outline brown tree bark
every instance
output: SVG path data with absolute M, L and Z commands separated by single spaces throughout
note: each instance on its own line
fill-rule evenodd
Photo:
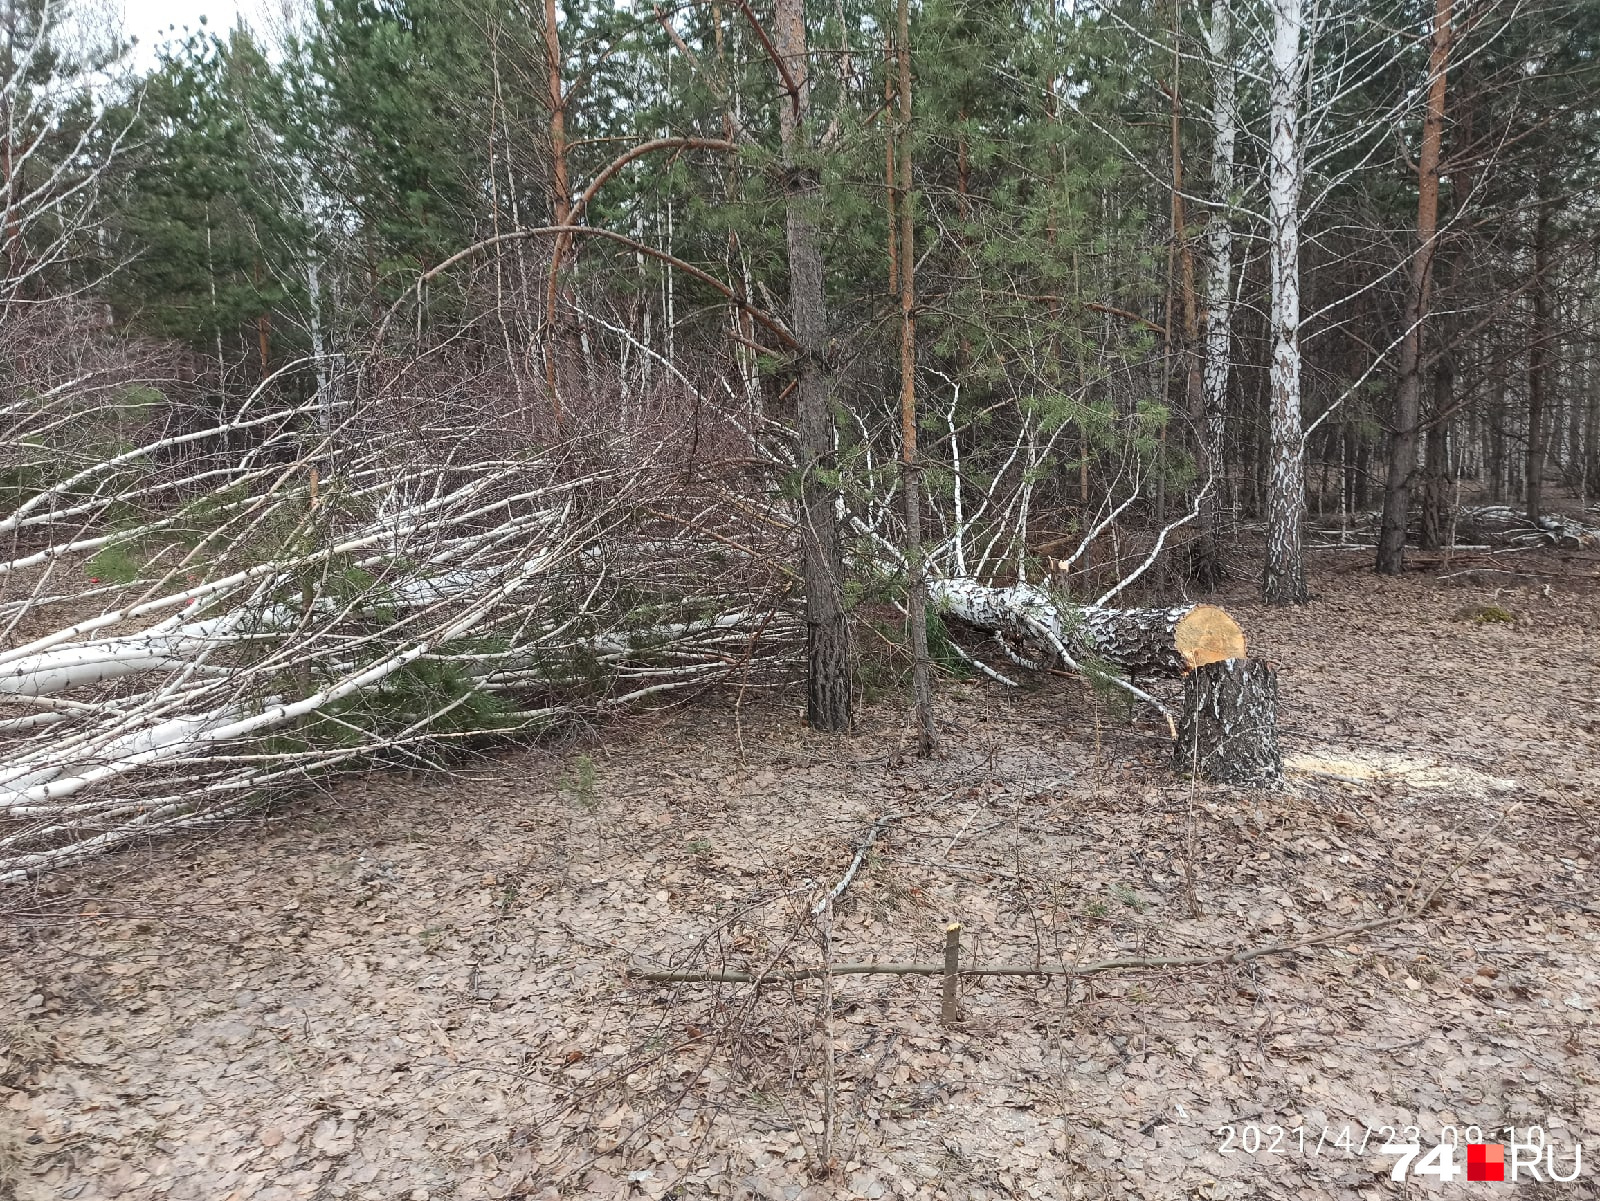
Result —
M 1411 483 L 1415 470 L 1418 439 L 1424 327 L 1428 316 L 1436 245 L 1441 147 L 1445 111 L 1447 72 L 1453 34 L 1453 0 L 1436 0 L 1429 64 L 1429 89 L 1418 162 L 1419 191 L 1416 253 L 1412 262 L 1401 346 L 1395 420 L 1389 448 L 1388 471 L 1375 568 L 1380 574 L 1398 574 L 1403 571 Z
M 776 0 L 775 57 L 787 94 L 780 104 L 780 133 L 783 157 L 792 332 L 796 342 L 803 561 L 808 647 L 808 722 L 814 729 L 846 731 L 851 725 L 851 669 L 848 620 L 844 605 L 842 556 L 835 515 L 835 433 L 832 406 L 834 380 L 826 343 L 826 311 L 821 243 L 815 215 L 820 203 L 820 182 L 805 139 L 810 96 L 808 50 L 803 0 Z
M 1492 341 L 1489 348 L 1490 360 L 1490 375 L 1486 421 L 1485 472 L 1488 478 L 1488 493 L 1490 501 L 1498 503 L 1504 499 L 1507 468 L 1506 439 L 1506 375 L 1504 357 Z
M 908 587 L 908 617 L 913 654 L 913 688 L 918 729 L 918 752 L 923 758 L 932 755 L 938 744 L 938 731 L 933 717 L 927 631 L 926 558 L 922 533 L 921 465 L 919 460 L 915 382 L 915 262 L 909 30 L 909 0 L 898 0 L 898 119 L 895 125 L 899 159 L 897 204 L 899 220 L 898 248 L 901 321 L 900 353 L 902 449 L 901 463 L 909 572 Z

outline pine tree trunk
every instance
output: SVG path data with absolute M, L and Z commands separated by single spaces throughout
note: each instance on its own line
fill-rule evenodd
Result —
M 1276 726 L 1277 672 L 1265 659 L 1235 658 L 1199 666 L 1185 677 L 1185 696 L 1174 753 L 1174 768 L 1217 783 L 1265 784 L 1283 775 Z
M 1375 569 L 1382 574 L 1399 574 L 1403 569 L 1411 483 L 1415 471 L 1419 426 L 1423 336 L 1429 310 L 1437 224 L 1440 159 L 1445 110 L 1446 78 L 1452 35 L 1452 0 L 1436 0 L 1429 69 L 1430 83 L 1418 162 L 1419 194 L 1417 227 L 1418 247 L 1412 262 L 1399 359 L 1399 380 L 1396 398 L 1395 423 L 1390 443 L 1384 506 Z
M 1491 360 L 1489 396 L 1486 418 L 1488 495 L 1491 502 L 1498 503 L 1504 499 L 1507 468 L 1506 441 L 1506 383 L 1504 361 L 1497 347 L 1490 346 Z
M 938 734 L 933 715 L 926 615 L 926 558 L 922 532 L 921 468 L 918 451 L 915 375 L 915 269 L 909 30 L 909 0 L 898 0 L 898 107 L 897 136 L 899 145 L 898 194 L 901 324 L 900 352 L 903 484 L 909 570 L 908 591 L 908 616 L 913 654 L 913 688 L 918 729 L 919 756 L 930 757 L 938 746 Z
M 1269 183 L 1272 357 L 1270 372 L 1270 475 L 1266 496 L 1267 544 L 1261 596 L 1268 604 L 1298 604 L 1310 598 L 1305 571 L 1302 530 L 1305 501 L 1304 468 L 1304 431 L 1301 415 L 1301 355 L 1299 341 L 1299 201 L 1304 173 L 1299 131 L 1301 92 L 1308 60 L 1303 45 L 1302 0 L 1273 0 L 1272 66 L 1270 87 L 1271 131 Z
M 798 379 L 796 388 L 800 446 L 803 563 L 808 647 L 808 724 L 822 731 L 845 731 L 851 724 L 851 673 L 848 620 L 843 601 L 843 565 L 834 504 L 835 433 L 831 407 L 833 379 L 826 348 L 826 315 L 821 244 L 815 213 L 820 204 L 820 182 L 805 142 L 805 123 L 809 108 L 807 40 L 803 0 L 778 0 L 775 23 L 776 47 L 795 89 L 779 100 L 783 160 L 792 329 L 797 345 Z

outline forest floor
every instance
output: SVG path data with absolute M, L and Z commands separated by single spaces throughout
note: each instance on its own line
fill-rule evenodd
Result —
M 1315 603 L 1290 612 L 1261 609 L 1244 580 L 1221 598 L 1279 669 L 1289 788 L 1264 794 L 1190 785 L 1170 770 L 1165 730 L 1064 679 L 1013 692 L 980 680 L 941 688 L 942 756 L 927 763 L 905 754 L 905 713 L 881 699 L 843 741 L 808 734 L 790 707 L 703 703 L 620 722 L 586 747 L 476 761 L 452 779 L 364 778 L 204 838 L 165 842 L 0 898 L 0 1195 L 21 1198 L 907 1198 L 1363 1198 L 1464 1192 L 1426 1177 L 1391 1184 L 1383 1127 L 1416 1127 L 1425 1146 L 1456 1129 L 1542 1128 L 1568 1173 L 1575 1141 L 1586 1145 L 1578 1184 L 1516 1186 L 1525 1197 L 1600 1197 L 1600 756 L 1600 555 L 1517 554 L 1521 586 L 1497 589 L 1499 576 L 1372 578 L 1364 553 L 1322 552 L 1314 560 Z M 1193 956 L 1312 938 L 1375 920 L 1440 889 L 1425 915 L 1234 966 L 1105 973 L 1073 984 L 1022 977 L 967 978 L 960 1027 L 941 1027 L 938 977 L 855 975 L 798 984 L 656 984 L 629 977 L 630 966 L 761 968 L 821 963 L 825 948 L 809 907 L 844 874 L 870 826 L 895 813 L 833 911 L 832 959 L 938 963 L 947 922 L 962 922 L 967 961 L 1026 966 L 1129 956 Z

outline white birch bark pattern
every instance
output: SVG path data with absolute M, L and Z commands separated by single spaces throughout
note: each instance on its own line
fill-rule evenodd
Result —
M 1304 170 L 1299 124 L 1307 55 L 1304 43 L 1302 0 L 1272 0 L 1273 25 L 1271 45 L 1269 187 L 1272 359 L 1270 374 L 1271 459 L 1267 504 L 1267 549 L 1262 585 L 1263 600 L 1277 604 L 1301 603 L 1308 598 L 1301 531 L 1304 506 L 1304 432 L 1301 415 L 1301 358 L 1299 340 L 1299 212 Z
M 1220 478 L 1225 448 L 1226 403 L 1230 364 L 1232 310 L 1230 300 L 1232 232 L 1230 207 L 1233 202 L 1236 134 L 1236 90 L 1230 0 L 1213 0 L 1207 40 L 1215 78 L 1212 118 L 1213 147 L 1212 174 L 1215 206 L 1206 230 L 1209 264 L 1206 300 L 1206 356 L 1204 365 L 1205 449 L 1212 472 Z

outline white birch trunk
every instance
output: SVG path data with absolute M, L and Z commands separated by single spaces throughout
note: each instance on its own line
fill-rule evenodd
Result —
M 1231 300 L 1232 203 L 1235 184 L 1236 88 L 1230 0 L 1213 0 L 1208 42 L 1216 76 L 1212 116 L 1213 136 L 1212 180 L 1215 207 L 1206 232 L 1209 262 L 1206 302 L 1206 352 L 1204 382 L 1207 452 L 1216 475 L 1223 458 L 1227 391 L 1230 371 L 1232 305 Z
M 1299 210 L 1304 168 L 1299 123 L 1308 54 L 1305 44 L 1302 0 L 1272 0 L 1273 25 L 1271 45 L 1269 183 L 1272 360 L 1270 372 L 1271 461 L 1267 503 L 1267 548 L 1262 584 L 1263 601 L 1273 604 L 1297 604 L 1308 599 L 1301 528 L 1304 508 L 1304 430 L 1301 415 L 1301 358 L 1299 342 Z
M 1214 77 L 1212 117 L 1212 175 L 1213 209 L 1206 229 L 1207 255 L 1205 354 L 1203 366 L 1203 465 L 1213 483 L 1202 516 L 1194 568 L 1196 581 L 1205 585 L 1217 585 L 1225 574 L 1219 530 L 1224 489 L 1227 394 L 1230 371 L 1232 306 L 1231 295 L 1232 208 L 1235 183 L 1236 107 L 1236 69 L 1233 60 L 1231 0 L 1212 0 L 1208 45 Z
M 319 426 L 324 437 L 331 433 L 333 426 L 333 409 L 331 387 L 321 313 L 321 287 L 319 254 L 316 242 L 316 228 L 309 166 L 302 163 L 301 192 L 301 210 L 311 240 L 307 249 L 306 266 L 310 337 L 313 353 Z

